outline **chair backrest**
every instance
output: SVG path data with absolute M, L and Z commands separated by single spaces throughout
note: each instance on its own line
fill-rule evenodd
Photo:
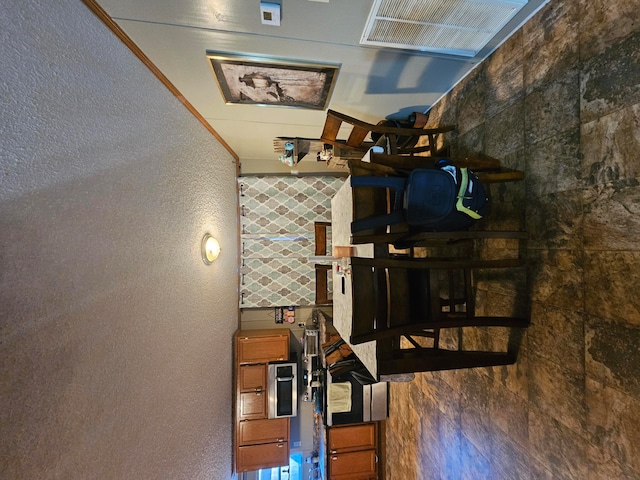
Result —
M 421 128 L 403 128 L 388 126 L 384 124 L 373 125 L 333 110 L 328 110 L 321 138 L 322 142 L 337 146 L 344 147 L 364 152 L 368 150 L 375 142 L 366 140 L 372 132 L 379 139 L 375 143 L 384 147 L 388 154 L 410 154 L 430 151 L 434 156 L 437 148 L 435 136 L 439 134 L 454 130 L 453 125 L 427 129 Z M 404 148 L 398 145 L 398 139 L 403 138 L 403 143 L 406 143 L 406 138 L 423 137 L 427 138 L 426 144 L 421 146 Z M 346 140 L 338 140 L 339 131 L 343 124 L 350 124 L 351 130 Z
M 316 305 L 323 305 L 332 303 L 329 293 L 329 286 L 328 277 L 331 273 L 331 265 L 314 264 L 315 274 L 315 301 Z M 328 247 L 327 234 L 327 230 L 331 223 L 329 222 L 314 222 L 314 254 L 317 256 L 326 256 Z
M 372 130 L 373 125 L 360 121 L 356 119 L 332 110 L 327 110 L 327 116 L 321 137 L 322 141 L 333 145 L 342 146 L 362 151 L 366 151 L 369 147 L 364 144 L 366 138 Z M 338 141 L 337 138 L 343 122 L 351 125 L 352 129 L 346 141 Z
M 523 266 L 517 259 L 495 261 L 469 260 L 407 259 L 352 259 L 354 320 L 353 320 L 351 344 L 376 341 L 377 374 L 381 376 L 430 371 L 482 367 L 514 364 L 518 355 L 511 349 L 476 350 L 477 345 L 466 346 L 461 333 L 461 327 L 493 326 L 523 328 L 528 326 L 530 320 L 525 317 L 488 317 L 476 316 L 471 271 L 477 268 L 495 268 Z M 366 304 L 359 301 L 355 288 L 358 284 L 366 282 L 367 276 L 378 280 L 373 284 L 378 287 L 373 299 L 365 297 Z M 405 286 L 398 286 L 402 278 L 394 270 L 406 271 Z M 409 271 L 426 267 L 429 275 L 423 270 L 417 272 L 419 276 L 411 277 Z M 380 303 L 373 307 L 367 305 L 375 300 Z M 450 335 L 441 335 L 441 329 L 445 329 Z M 460 288 L 451 287 L 452 282 L 458 283 Z M 460 278 L 454 273 L 463 273 Z
M 317 256 L 323 256 L 327 255 L 327 249 L 328 245 L 327 238 L 327 230 L 331 223 L 329 222 L 314 222 L 314 254 Z
M 353 318 L 351 343 L 355 344 L 392 336 L 399 336 L 408 330 L 416 318 L 427 319 L 431 317 L 430 271 L 425 269 L 389 268 L 372 266 L 357 259 L 352 259 L 351 269 L 353 304 Z
M 488 238 L 520 239 L 527 238 L 526 232 L 516 231 L 496 231 L 477 229 L 472 231 L 460 230 L 446 232 L 420 231 L 397 228 L 389 232 L 379 229 L 376 233 L 363 230 L 353 231 L 352 240 L 353 244 L 374 243 L 382 243 L 391 244 L 401 249 L 430 241 Z M 370 151 L 368 155 L 370 162 L 352 159 L 348 160 L 351 176 L 408 176 L 413 170 L 433 167 L 436 162 L 443 159 L 439 157 L 408 156 L 402 155 L 391 155 Z M 451 158 L 447 160 L 458 167 L 465 167 L 473 171 L 482 184 L 520 180 L 524 178 L 524 172 L 502 168 L 498 159 L 491 158 Z M 357 220 L 390 212 L 392 203 L 378 203 L 376 208 L 364 212 L 356 206 L 357 196 L 361 195 L 359 191 L 368 189 L 358 187 L 354 192 L 354 219 Z
M 464 259 L 443 259 L 431 258 L 413 259 L 407 258 L 375 259 L 352 257 L 351 265 L 353 305 L 352 344 L 395 337 L 424 336 L 425 329 L 431 338 L 437 329 L 470 326 L 508 326 L 526 326 L 528 319 L 505 317 L 476 317 L 472 275 L 474 269 L 521 267 L 524 263 L 519 259 L 482 260 Z M 431 347 L 438 348 L 437 340 Z

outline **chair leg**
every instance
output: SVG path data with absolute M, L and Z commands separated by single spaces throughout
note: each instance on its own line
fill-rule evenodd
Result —
M 394 258 L 374 258 L 352 257 L 351 262 L 354 264 L 370 266 L 380 268 L 405 268 L 428 269 L 470 268 L 474 269 L 491 268 L 512 268 L 524 266 L 523 260 L 519 258 L 500 259 L 490 260 L 467 259 L 457 259 L 423 258 L 415 259 L 398 257 Z
M 514 353 L 506 352 L 451 351 L 447 350 L 435 350 L 425 349 L 420 351 L 420 355 L 402 358 L 387 358 L 378 356 L 377 375 L 387 375 L 404 373 L 447 370 L 455 369 L 510 365 L 516 362 L 517 357 Z
M 392 225 L 404 222 L 405 215 L 403 211 L 399 210 L 387 214 L 377 215 L 356 220 L 351 223 L 351 232 L 355 233 L 367 230 L 372 230 L 381 227 L 385 227 L 388 225 Z
M 496 183 L 501 183 L 514 181 L 518 181 L 524 179 L 524 172 L 515 170 L 508 170 L 504 169 L 496 172 L 476 172 L 477 177 L 483 184 Z
M 524 239 L 528 238 L 527 232 L 519 231 L 458 231 L 456 232 L 445 232 L 393 233 L 370 235 L 362 235 L 354 236 L 353 241 L 354 244 L 372 243 L 378 243 L 393 244 L 397 242 L 411 242 L 417 245 L 438 240 L 456 240 L 469 239 L 492 238 L 519 239 Z
M 396 191 L 404 191 L 407 183 L 407 179 L 402 177 L 393 177 L 371 176 L 366 175 L 364 176 L 351 176 L 351 187 L 361 187 L 365 186 L 369 187 L 390 188 Z
M 419 335 L 424 336 L 424 330 L 438 330 L 444 328 L 481 327 L 496 327 L 525 328 L 529 326 L 530 322 L 529 318 L 519 317 L 491 317 L 487 316 L 477 317 L 469 317 L 466 312 L 450 314 L 443 312 L 441 319 L 429 319 L 425 321 L 416 321 L 408 325 L 393 326 L 351 335 L 350 340 L 350 344 L 359 344 L 371 341 L 379 341 L 403 335 Z

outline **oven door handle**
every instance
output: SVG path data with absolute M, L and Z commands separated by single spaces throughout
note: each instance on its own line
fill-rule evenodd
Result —
M 276 381 L 278 382 L 293 381 L 294 379 L 293 375 L 288 377 L 276 377 Z

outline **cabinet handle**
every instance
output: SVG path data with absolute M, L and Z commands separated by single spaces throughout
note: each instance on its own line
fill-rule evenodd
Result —
M 255 392 L 258 396 L 259 395 L 262 393 L 262 389 L 261 387 L 257 387 L 255 390 Z
M 280 438 L 279 437 L 278 442 L 284 442 L 284 438 Z
M 332 460 L 336 460 L 339 458 L 337 456 L 333 456 L 332 459 Z
M 375 463 L 378 463 L 379 459 L 377 454 L 374 454 L 374 457 Z
M 337 450 L 331 450 L 330 453 L 332 454 L 336 454 L 337 452 Z
M 283 444 L 279 443 L 281 444 L 278 444 L 278 448 L 283 448 Z

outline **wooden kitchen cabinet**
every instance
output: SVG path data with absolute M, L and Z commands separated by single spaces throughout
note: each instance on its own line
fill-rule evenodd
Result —
M 356 480 L 378 479 L 378 450 L 377 446 L 378 422 L 368 422 L 366 423 L 336 426 L 328 428 L 327 441 L 329 480 L 351 479 Z
M 267 368 L 266 364 L 258 364 L 256 365 L 241 365 L 239 368 L 239 378 L 238 378 L 240 390 L 241 392 L 258 391 L 267 391 Z
M 257 364 L 255 365 L 240 365 L 237 379 L 238 387 L 238 400 L 237 404 L 238 410 L 238 420 L 257 419 L 267 418 L 267 364 Z
M 266 392 L 247 392 L 245 393 L 240 393 L 238 400 L 238 419 L 239 421 L 251 419 L 267 419 L 267 396 Z
M 267 363 L 275 361 L 289 360 L 290 331 L 286 329 L 259 330 L 238 331 L 235 336 L 235 374 L 236 396 L 235 422 L 236 438 L 236 472 L 243 472 L 288 465 L 290 451 L 289 438 L 290 418 L 269 419 L 267 410 L 268 394 Z
M 362 480 L 377 479 L 377 456 L 375 450 L 362 450 L 338 454 L 331 454 L 328 461 L 329 467 L 329 480 L 335 480 L 347 479 L 354 480 Z
M 279 442 L 277 443 L 269 443 L 245 446 L 239 446 L 237 450 L 237 472 L 253 471 L 265 468 L 270 468 L 287 465 L 289 464 L 289 453 L 288 442 Z
M 377 442 L 377 423 L 373 422 L 356 424 L 332 427 L 329 429 L 328 440 L 328 449 L 330 453 L 338 453 L 358 450 L 375 449 Z
M 239 364 L 266 363 L 272 361 L 287 360 L 289 356 L 289 330 L 274 329 L 269 330 L 243 331 L 237 338 L 237 353 Z M 273 334 L 274 331 L 279 333 Z
M 248 420 L 239 422 L 238 435 L 238 445 L 246 445 L 268 443 L 279 443 L 288 442 L 289 438 L 289 418 L 280 418 L 278 419 Z

